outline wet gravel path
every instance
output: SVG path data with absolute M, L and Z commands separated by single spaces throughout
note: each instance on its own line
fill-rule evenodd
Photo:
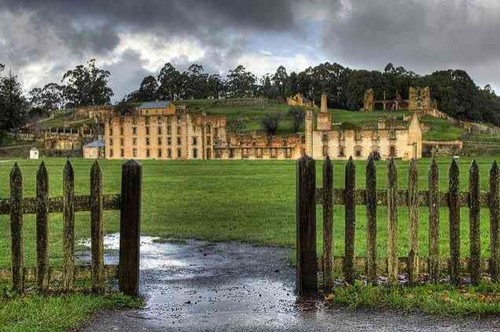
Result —
M 234 243 L 222 243 L 212 244 L 196 241 L 189 241 L 185 244 L 153 243 L 152 238 L 143 237 L 141 247 L 141 291 L 147 299 L 146 308 L 138 310 L 103 312 L 81 330 L 86 331 L 273 331 L 500 331 L 500 317 L 483 320 L 467 320 L 443 319 L 420 314 L 409 314 L 394 312 L 367 311 L 326 308 L 322 302 L 309 300 L 298 302 L 294 294 L 294 269 L 287 264 L 290 251 L 286 249 L 263 247 Z M 112 255 L 106 258 L 109 263 L 117 258 Z M 110 238 L 112 250 L 117 239 Z

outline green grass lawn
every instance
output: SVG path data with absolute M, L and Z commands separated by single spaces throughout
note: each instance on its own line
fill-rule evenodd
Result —
M 216 241 L 234 240 L 259 244 L 295 247 L 295 161 L 245 161 L 231 160 L 193 161 L 143 161 L 143 211 L 142 234 L 169 238 L 195 238 Z M 62 216 L 54 213 L 50 218 L 50 246 L 51 264 L 60 264 L 62 260 Z M 121 161 L 101 160 L 104 182 L 104 193 L 120 193 Z M 66 159 L 46 159 L 49 176 L 49 190 L 51 196 L 62 195 L 62 172 Z M 75 170 L 76 194 L 88 194 L 91 160 L 75 159 L 73 165 Z M 10 236 L 8 216 L 1 216 L 0 221 L 0 267 L 10 267 Z M 35 258 L 35 231 L 34 216 L 26 216 L 24 228 L 26 264 L 33 265 Z M 38 161 L 20 160 L 19 164 L 24 177 L 25 198 L 34 196 L 36 171 L 39 165 Z M 356 255 L 362 256 L 365 252 L 366 222 L 364 208 L 358 207 L 356 211 Z M 399 208 L 399 255 L 406 256 L 408 252 L 409 231 L 406 208 Z M 343 207 L 336 207 L 334 213 L 334 255 L 343 254 Z M 386 209 L 378 207 L 378 254 L 384 256 L 386 252 Z M 3 161 L 0 165 L 0 197 L 9 197 L 9 174 L 14 161 Z M 89 238 L 90 229 L 88 212 L 76 213 L 76 237 Z M 489 256 L 489 233 L 488 212 L 483 210 L 481 216 L 482 256 Z M 427 255 L 427 209 L 420 208 L 420 254 Z M 442 255 L 448 254 L 448 226 L 446 209 L 441 209 L 441 237 L 440 247 Z M 493 157 L 479 159 L 481 190 L 487 190 L 488 174 Z M 462 209 L 462 256 L 468 256 L 468 209 Z M 118 211 L 105 212 L 105 227 L 107 232 L 118 232 Z M 423 159 L 419 161 L 419 186 L 422 190 L 427 188 L 427 172 L 431 160 Z M 335 187 L 343 187 L 345 161 L 334 161 L 334 177 Z M 443 192 L 447 187 L 447 174 L 450 158 L 438 159 L 440 174 L 440 185 Z M 408 162 L 397 161 L 399 188 L 407 188 Z M 459 163 L 462 190 L 467 190 L 468 168 L 472 159 L 460 158 Z M 366 162 L 356 162 L 356 186 L 364 189 Z M 386 187 L 386 162 L 377 162 L 378 188 Z M 0 300 L 0 310 L 12 311 L 11 305 L 18 305 L 18 300 Z M 318 249 L 321 250 L 321 211 L 318 207 Z M 62 306 L 55 300 L 44 304 L 44 310 L 59 310 L 51 306 Z M 97 308 L 104 306 L 99 298 L 88 297 L 97 302 L 90 307 Z M 89 306 L 82 306 L 79 318 L 86 316 Z M 318 184 L 321 178 L 321 162 L 317 162 Z M 78 310 L 68 304 L 60 310 Z M 0 319 L 0 324 L 16 324 Z

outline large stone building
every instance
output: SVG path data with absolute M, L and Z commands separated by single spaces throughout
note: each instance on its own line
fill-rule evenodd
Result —
M 295 107 L 293 106 L 304 107 L 314 107 L 314 101 L 312 101 L 304 97 L 301 93 L 298 93 L 293 96 L 287 98 L 287 104 L 290 106 Z
M 226 135 L 226 119 L 222 116 L 209 116 L 202 114 L 189 114 L 184 106 L 176 106 L 170 102 L 149 102 L 141 104 L 134 112 L 123 115 L 114 112 L 105 122 L 105 158 L 110 159 L 213 159 L 215 142 L 220 140 L 225 141 Z
M 170 102 L 152 102 L 144 103 L 130 113 L 120 114 L 115 111 L 105 122 L 104 138 L 105 148 L 105 157 L 109 159 L 261 159 L 297 159 L 303 151 L 317 159 L 321 159 L 328 155 L 334 159 L 346 159 L 352 156 L 356 159 L 367 159 L 370 154 L 375 154 L 382 159 L 392 157 L 405 159 L 420 158 L 422 153 L 422 131 L 416 114 L 407 123 L 397 124 L 382 121 L 376 127 L 354 128 L 347 128 L 340 126 L 332 126 L 331 117 L 327 109 L 327 97 L 324 93 L 321 97 L 321 109 L 315 121 L 312 110 L 306 111 L 305 135 L 296 134 L 285 136 L 268 136 L 261 133 L 243 133 L 226 132 L 226 116 L 208 115 L 201 113 L 189 113 L 185 106 L 180 106 Z
M 418 159 L 422 157 L 422 131 L 420 122 L 415 112 L 407 123 L 397 123 L 393 121 L 381 121 L 375 126 L 348 128 L 342 125 L 332 126 L 331 117 L 326 108 L 326 96 L 322 95 L 321 111 L 317 118 L 316 127 L 312 110 L 306 112 L 305 153 L 316 159 L 321 159 L 328 155 L 333 159 L 347 159 L 351 156 L 355 159 L 366 159 L 371 155 L 381 159 L 394 158 L 400 158 L 406 160 L 414 158 Z

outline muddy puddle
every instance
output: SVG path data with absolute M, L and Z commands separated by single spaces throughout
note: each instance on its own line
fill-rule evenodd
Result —
M 416 314 L 405 315 L 394 312 L 382 312 L 327 308 L 321 300 L 314 299 L 298 300 L 294 293 L 294 283 L 295 271 L 288 263 L 291 251 L 283 248 L 263 247 L 237 243 L 210 243 L 201 241 L 169 242 L 161 243 L 155 238 L 143 236 L 141 240 L 141 261 L 140 290 L 147 300 L 144 309 L 101 313 L 82 330 L 87 331 L 267 331 L 409 331 L 500 330 L 499 320 L 474 321 L 443 319 Z M 118 260 L 119 236 L 109 235 L 105 237 L 106 263 L 116 264 Z

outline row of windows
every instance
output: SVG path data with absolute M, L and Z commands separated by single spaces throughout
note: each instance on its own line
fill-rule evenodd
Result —
M 397 151 L 395 146 L 390 146 L 389 149 L 389 157 L 397 157 Z M 354 156 L 357 157 L 362 157 L 362 148 L 357 146 L 354 150 Z M 345 151 L 345 147 L 339 147 L 338 153 L 338 157 L 346 157 Z M 329 155 L 329 148 L 326 144 L 323 147 L 323 156 L 325 156 Z M 379 153 L 378 149 L 374 148 L 371 153 Z
M 167 135 L 172 135 L 172 126 L 167 126 Z M 162 135 L 163 131 L 163 127 L 157 127 L 157 133 L 158 135 Z M 132 135 L 137 135 L 137 126 L 133 126 L 132 129 Z M 150 128 L 151 127 L 147 126 L 145 127 L 146 135 L 150 135 Z M 178 125 L 177 130 L 177 134 L 181 134 L 182 132 L 182 127 Z M 109 127 L 109 135 L 113 137 L 113 127 Z M 124 127 L 120 127 L 120 136 L 124 136 Z M 207 129 L 206 134 L 210 134 L 212 132 L 208 129 L 211 127 L 207 127 Z M 215 128 L 215 134 L 217 137 L 218 133 L 218 129 L 216 128 Z M 193 124 L 193 131 L 195 131 L 195 127 Z
M 192 137 L 192 145 L 194 146 L 198 145 L 198 138 L 196 137 Z M 172 145 L 172 139 L 171 137 L 167 137 L 166 141 L 168 146 Z M 151 141 L 149 137 L 145 137 L 145 143 L 148 147 L 149 146 Z M 132 139 L 132 145 L 137 145 L 138 140 L 135 136 Z M 162 137 L 157 137 L 157 143 L 158 145 L 162 145 L 163 139 L 162 141 Z M 206 144 L 209 145 L 211 144 L 211 138 L 207 136 L 206 140 Z M 177 145 L 181 145 L 182 143 L 181 137 L 177 137 Z M 109 138 L 109 145 L 113 147 L 113 138 Z M 124 147 L 124 139 L 120 137 L 120 145 Z
M 244 158 L 249 158 L 250 156 L 250 149 L 246 148 L 245 148 L 241 150 L 241 157 Z M 277 158 L 279 153 L 279 149 L 277 148 L 274 148 L 270 149 L 270 157 L 273 158 Z M 262 148 L 259 148 L 255 149 L 255 157 L 258 158 L 262 158 L 263 156 L 263 150 Z M 292 154 L 292 149 L 290 148 L 286 148 L 284 154 L 286 159 L 287 158 L 291 158 Z M 231 148 L 230 150 L 229 148 L 229 158 L 235 158 L 235 149 Z M 219 157 L 223 157 L 221 156 L 219 155 Z
M 198 156 L 198 149 L 193 147 L 192 152 L 192 158 L 197 160 Z M 156 151 L 156 155 L 155 157 L 159 158 L 163 158 L 163 150 L 161 149 L 157 149 Z M 168 148 L 166 151 L 166 157 L 168 158 L 172 158 L 173 154 L 172 153 L 172 149 Z M 176 156 L 178 158 L 182 158 L 182 152 L 180 148 L 179 148 L 175 150 Z M 138 155 L 138 151 L 135 147 L 132 151 L 132 157 L 137 159 Z M 146 158 L 148 158 L 152 157 L 151 149 L 147 149 L 145 150 L 146 154 Z M 109 157 L 114 157 L 114 153 L 113 149 L 109 149 Z M 120 149 L 120 157 L 125 157 L 125 154 L 124 149 Z M 207 158 L 210 158 L 211 153 L 211 149 L 207 149 L 206 154 L 207 154 Z

